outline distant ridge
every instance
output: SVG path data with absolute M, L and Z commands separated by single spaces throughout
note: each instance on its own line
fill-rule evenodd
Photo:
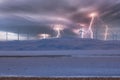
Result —
M 45 50 L 120 50 L 120 41 L 106 41 L 91 39 L 85 39 L 70 37 L 66 37 L 68 38 L 60 38 L 56 39 L 58 38 L 50 39 L 37 40 L 21 41 L 1 41 L 0 44 L 0 51 L 14 51 L 12 50 L 19 51 L 31 51 L 29 50 L 33 51 L 36 50 L 34 51 Z

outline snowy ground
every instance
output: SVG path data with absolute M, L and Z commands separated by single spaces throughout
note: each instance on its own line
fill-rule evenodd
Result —
M 28 41 L 30 40 L 24 41 L 0 41 L 0 51 L 39 51 L 44 50 L 42 51 L 49 50 L 120 50 L 120 41 L 109 41 L 95 40 L 89 39 L 73 38 L 59 38 L 57 39 L 49 39 L 43 40 L 45 39 L 41 40 L 32 40 Z
M 16 56 L 14 57 L 24 56 L 28 57 L 31 56 L 35 57 L 34 56 L 36 57 L 47 56 L 68 56 L 71 57 L 69 56 L 74 57 L 80 57 L 84 56 L 82 57 L 86 56 L 90 57 L 91 56 L 103 56 L 101 57 L 106 56 L 120 56 L 120 50 L 58 50 L 60 51 L 56 50 L 52 51 L 51 50 L 49 51 L 0 51 L 0 57 L 4 57 L 5 56 L 9 57 L 9 56 L 13 57 Z
M 89 76 L 104 76 L 106 77 L 111 76 L 116 77 L 114 76 L 120 77 L 120 51 L 112 50 L 104 51 L 106 50 L 98 50 L 80 51 L 80 50 L 78 51 L 40 51 L 35 51 L 37 52 L 31 51 L 22 51 L 24 52 L 18 51 L 19 52 L 13 51 L 9 52 L 4 51 L 0 52 L 0 76 L 30 76 L 47 77 L 59 77 L 63 76 L 68 77 L 74 77 Z M 22 56 L 20 57 L 17 56 Z M 7 57 L 8 56 L 10 57 Z

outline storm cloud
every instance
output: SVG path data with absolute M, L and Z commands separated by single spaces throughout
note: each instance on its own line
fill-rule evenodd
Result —
M 75 24 L 80 22 L 84 23 L 89 24 L 90 20 L 88 16 L 86 16 L 90 13 L 94 12 L 98 12 L 99 14 L 99 18 L 103 20 L 108 24 L 110 24 L 115 27 L 119 27 L 120 23 L 119 24 L 120 18 L 120 0 L 0 0 L 0 30 L 3 31 L 7 31 L 17 33 L 18 30 L 20 30 L 22 35 L 23 34 L 29 33 L 32 34 L 36 36 L 40 33 L 46 33 L 50 34 L 54 36 L 55 34 L 55 32 L 50 28 L 50 24 L 62 24 L 68 27 L 64 32 L 64 34 L 73 34 L 71 30 L 70 29 L 76 26 L 75 25 Z

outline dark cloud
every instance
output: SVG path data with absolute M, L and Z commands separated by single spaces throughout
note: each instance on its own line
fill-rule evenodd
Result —
M 7 12 L 11 12 L 18 13 L 16 12 L 32 13 L 44 13 L 48 14 L 49 13 L 56 14 L 63 13 L 63 14 L 71 12 L 76 12 L 81 9 L 91 8 L 93 8 L 93 10 L 97 10 L 95 9 L 100 8 L 104 6 L 107 6 L 103 8 L 105 9 L 107 7 L 114 5 L 115 5 L 117 0 L 116 1 L 114 0 L 89 0 L 85 1 L 87 0 L 51 0 L 53 1 L 47 0 L 33 0 L 35 1 L 31 0 L 11 0 L 13 1 L 9 0 L 5 0 L 0 7 L 0 10 L 4 12 L 4 11 Z M 89 9 L 87 10 L 91 11 Z
M 120 5 L 119 7 L 120 1 L 118 0 L 1 0 L 0 5 L 0 15 L 2 15 L 2 17 L 0 19 L 0 29 L 5 31 L 7 30 L 13 32 L 17 32 L 18 29 L 22 31 L 21 32 L 25 34 L 27 32 L 31 33 L 36 35 L 40 33 L 48 33 L 52 35 L 55 35 L 54 31 L 51 29 L 50 28 L 48 24 L 51 24 L 58 23 L 66 25 L 68 28 L 68 29 L 67 31 L 66 29 L 64 34 L 72 34 L 71 30 L 69 28 L 76 26 L 73 24 L 75 23 L 82 22 L 88 24 L 90 20 L 88 16 L 85 15 L 89 15 L 88 14 L 95 11 L 99 13 L 100 18 L 104 20 L 105 22 L 110 23 L 114 23 L 117 25 L 119 25 L 120 15 Z M 64 18 L 62 19 L 57 19 L 59 18 Z M 116 22 L 114 21 L 117 20 Z

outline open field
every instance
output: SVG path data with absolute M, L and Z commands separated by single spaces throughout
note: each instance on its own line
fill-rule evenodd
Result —
M 0 76 L 3 77 L 22 77 L 20 76 L 27 77 L 120 77 L 120 58 L 119 54 L 120 51 L 113 50 L 103 51 L 105 50 L 98 51 L 96 50 L 82 51 L 78 50 L 80 51 L 45 51 L 29 52 L 31 51 L 25 52 L 17 52 L 13 51 L 13 55 L 11 50 L 11 52 L 0 52 Z
M 44 57 L 57 56 L 55 57 L 60 56 L 69 56 L 74 57 L 72 56 L 77 57 L 80 56 L 78 57 L 85 56 L 90 56 L 88 57 L 93 56 L 104 56 L 102 57 L 107 56 L 120 56 L 120 50 L 46 50 L 44 51 L 0 51 L 0 57 Z

